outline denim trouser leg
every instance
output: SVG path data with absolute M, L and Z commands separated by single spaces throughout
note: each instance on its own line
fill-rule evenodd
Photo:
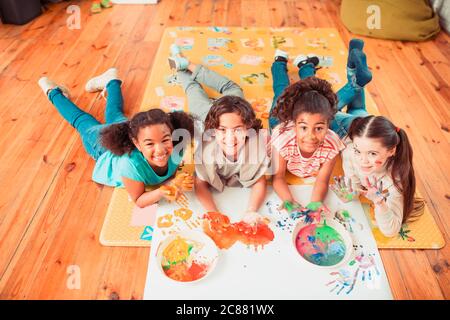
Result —
M 274 61 L 272 65 L 271 70 L 273 81 L 273 89 L 274 95 L 270 111 L 269 124 L 270 129 L 274 128 L 279 122 L 278 118 L 272 117 L 272 112 L 277 102 L 278 98 L 289 85 L 290 84 L 287 69 L 287 62 L 283 61 Z
M 302 80 L 310 77 L 315 76 L 316 71 L 314 66 L 310 63 L 309 63 L 305 65 L 304 65 L 299 68 L 298 74 L 300 79 Z
M 347 109 L 347 113 L 341 112 L 343 111 L 338 111 L 330 126 L 330 128 L 340 136 L 340 138 L 344 138 L 347 135 L 349 127 L 354 119 L 360 117 L 364 117 L 368 115 L 368 113 L 365 107 L 365 100 L 364 91 L 362 87 L 355 95 L 353 101 L 350 102 Z
M 353 120 L 359 116 L 349 114 L 339 111 L 338 111 L 330 125 L 330 129 L 337 133 L 342 140 L 347 134 L 349 128 Z
M 188 102 L 189 111 L 203 121 L 205 120 L 206 116 L 209 111 L 213 101 L 210 99 L 200 84 L 196 81 L 192 79 L 191 73 L 184 71 L 177 71 L 177 79 L 181 84 L 186 94 Z
M 78 108 L 75 104 L 62 94 L 62 91 L 58 88 L 51 90 L 48 95 L 49 99 L 56 108 L 63 118 L 79 132 L 82 142 L 87 153 L 96 160 L 100 155 L 107 150 L 100 144 L 99 137 L 100 130 L 106 125 L 103 125 L 99 122 L 91 115 Z
M 231 80 L 204 66 L 198 65 L 192 74 L 187 71 L 177 71 L 177 80 L 180 81 L 187 96 L 189 108 L 190 112 L 195 115 L 203 121 L 205 120 L 207 113 L 208 113 L 213 102 L 208 96 L 200 84 L 203 84 L 209 87 L 225 96 L 229 95 L 234 96 L 244 97 L 243 92 L 239 85 Z
M 357 115 L 364 116 L 368 114 L 367 110 L 366 109 L 364 88 L 361 88 L 361 90 L 357 90 L 353 100 L 348 104 L 347 109 L 347 113 Z
M 207 86 L 220 93 L 224 96 L 230 95 L 234 96 L 238 96 L 244 99 L 244 95 L 241 87 L 237 84 L 228 78 L 202 65 L 198 65 L 192 74 L 192 80 L 196 81 Z
M 270 111 L 269 124 L 270 129 L 276 126 L 279 122 L 279 120 L 271 116 L 274 107 L 275 107 L 278 98 L 289 85 L 290 84 L 289 79 L 287 68 L 287 61 L 274 61 L 271 68 L 272 75 L 273 81 L 273 87 L 274 95 Z M 310 63 L 299 68 L 299 75 L 300 79 L 305 79 L 312 76 L 315 76 L 315 68 Z
M 125 116 L 123 112 L 123 98 L 121 90 L 121 85 L 122 81 L 115 79 L 117 80 L 112 80 L 106 85 L 107 97 L 105 112 L 105 118 L 106 124 L 111 124 L 125 121 L 129 120 Z

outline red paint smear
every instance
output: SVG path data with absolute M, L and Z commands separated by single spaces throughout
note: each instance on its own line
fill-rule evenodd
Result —
M 205 264 L 199 264 L 194 261 L 189 268 L 186 262 L 173 265 L 171 265 L 169 269 L 165 270 L 164 271 L 167 276 L 174 280 L 182 282 L 188 282 L 197 280 L 205 276 L 208 270 L 209 266 Z
M 216 244 L 220 249 L 228 249 L 239 239 L 239 235 L 237 231 L 235 226 L 231 224 L 229 218 L 221 213 L 215 212 L 209 212 L 204 215 L 203 229 L 206 234 L 211 237 Z
M 263 223 L 260 223 L 255 226 L 252 226 L 242 221 L 231 224 L 228 217 L 218 212 L 209 212 L 203 216 L 204 220 L 203 227 L 205 233 L 213 239 L 217 246 L 221 249 L 229 249 L 236 241 L 240 241 L 246 245 L 263 246 L 270 242 L 274 239 L 274 234 L 267 224 Z

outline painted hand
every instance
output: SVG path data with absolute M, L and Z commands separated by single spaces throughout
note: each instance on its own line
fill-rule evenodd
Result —
M 353 200 L 358 196 L 358 192 L 352 188 L 352 182 L 350 178 L 346 179 L 345 177 L 341 176 L 336 176 L 333 178 L 335 182 L 334 184 L 330 184 L 330 188 L 344 203 L 349 202 Z
M 366 186 L 367 190 L 360 189 L 359 192 L 377 205 L 384 203 L 389 195 L 389 193 L 383 191 L 383 185 L 382 180 L 378 181 L 376 177 L 369 179 L 369 177 L 366 177 Z
M 330 214 L 331 212 L 327 206 L 325 205 L 320 201 L 315 201 L 317 202 L 311 202 L 305 207 L 308 209 L 314 212 L 322 213 L 326 214 Z
M 193 176 L 183 172 L 184 173 L 179 173 L 173 180 L 173 185 L 174 185 L 178 188 L 183 191 L 192 191 L 193 189 L 194 182 L 194 178 Z
M 294 211 L 298 211 L 303 209 L 303 207 L 298 203 L 294 201 L 292 202 L 287 200 L 285 201 L 284 201 L 278 209 L 279 210 L 286 210 L 289 214 L 293 212 Z
M 268 218 L 264 217 L 257 212 L 255 211 L 246 211 L 243 216 L 242 221 L 250 225 L 255 226 L 261 223 L 263 223 L 267 224 L 271 221 Z
M 176 202 L 182 207 L 188 207 L 189 203 L 188 199 L 187 198 L 182 191 L 175 186 L 171 185 L 164 185 L 159 188 L 162 193 L 164 198 L 168 201 L 171 202 L 175 201 Z

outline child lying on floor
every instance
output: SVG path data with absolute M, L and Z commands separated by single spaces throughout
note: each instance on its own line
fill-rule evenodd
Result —
M 214 102 L 205 120 L 205 132 L 204 141 L 198 157 L 199 161 L 195 166 L 196 177 L 195 182 L 195 192 L 206 211 L 219 212 L 211 193 L 210 187 L 220 192 L 225 186 L 246 187 L 251 187 L 251 195 L 243 220 L 248 223 L 255 224 L 262 219 L 257 212 L 261 206 L 266 195 L 266 181 L 265 174 L 269 165 L 269 159 L 266 152 L 266 138 L 259 135 L 259 131 L 262 127 L 261 122 L 256 116 L 250 104 L 242 98 L 235 96 L 224 96 Z
M 80 135 L 85 150 L 96 162 L 92 177 L 94 181 L 105 185 L 117 187 L 125 187 L 131 198 L 139 207 L 144 207 L 159 201 L 163 197 L 169 200 L 176 200 L 183 194 L 179 190 L 189 190 L 193 186 L 193 181 L 177 179 L 178 187 L 169 189 L 165 186 L 152 191 L 145 191 L 145 185 L 158 185 L 172 177 L 176 172 L 181 160 L 185 144 L 189 143 L 194 130 L 193 117 L 183 112 L 166 113 L 158 108 L 136 114 L 129 120 L 124 116 L 121 84 L 115 68 L 111 68 L 103 74 L 88 81 L 86 85 L 86 91 L 91 92 L 105 90 L 107 94 L 105 117 L 106 123 L 102 124 L 91 115 L 78 108 L 68 97 L 68 91 L 46 77 L 41 78 L 38 82 L 43 91 L 64 119 L 74 127 Z M 190 135 L 185 134 L 186 139 L 179 141 L 184 147 L 175 149 L 182 151 L 173 152 L 177 145 L 172 139 L 172 132 L 178 129 L 185 129 Z

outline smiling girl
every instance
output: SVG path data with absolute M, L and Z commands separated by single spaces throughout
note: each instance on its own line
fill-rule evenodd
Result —
M 259 131 L 262 127 L 261 122 L 256 116 L 250 104 L 242 98 L 235 96 L 224 96 L 214 102 L 206 117 L 205 124 L 206 135 L 195 166 L 196 175 L 195 184 L 196 195 L 206 211 L 219 212 L 212 195 L 210 187 L 220 192 L 227 186 L 242 187 L 251 187 L 251 194 L 244 218 L 245 222 L 256 223 L 259 218 L 258 211 L 264 200 L 266 193 L 266 183 L 265 174 L 270 162 L 266 152 L 266 138 L 259 135 Z
M 151 191 L 145 191 L 145 185 L 157 185 L 171 178 L 176 172 L 182 157 L 184 146 L 193 135 L 194 127 L 193 118 L 184 112 L 178 112 L 166 113 L 158 108 L 135 114 L 129 121 L 123 114 L 123 99 L 121 91 L 121 82 L 118 78 L 116 69 L 112 68 L 101 75 L 90 80 L 86 85 L 86 91 L 91 92 L 105 90 L 107 94 L 105 117 L 106 123 L 102 124 L 91 115 L 78 108 L 67 96 L 67 91 L 49 79 L 44 77 L 39 80 L 39 85 L 64 119 L 72 125 L 79 133 L 85 150 L 96 162 L 92 177 L 94 181 L 108 186 L 119 187 L 125 187 L 133 201 L 140 207 L 145 207 L 158 201 L 163 197 L 174 201 L 177 195 L 167 194 L 167 190 L 161 188 Z M 171 136 L 175 129 L 184 129 L 186 134 L 175 152 L 175 146 Z
M 375 219 L 380 230 L 384 235 L 389 237 L 398 234 L 402 225 L 419 206 L 423 206 L 423 202 L 415 201 L 414 197 L 416 184 L 414 171 L 412 162 L 413 152 L 405 131 L 395 126 L 386 118 L 382 116 L 368 116 L 363 118 L 356 118 L 352 123 L 349 129 L 348 137 L 350 141 L 347 147 L 343 152 L 343 165 L 345 176 L 351 178 L 354 190 L 358 190 L 367 198 L 373 202 L 375 209 Z
M 308 77 L 289 86 L 282 93 L 272 111 L 272 116 L 282 123 L 273 129 L 271 141 L 272 157 L 276 170 L 273 179 L 273 188 L 284 203 L 289 202 L 298 204 L 291 194 L 285 179 L 286 169 L 293 174 L 301 178 L 315 176 L 316 178 L 310 202 L 322 202 L 328 192 L 328 183 L 339 152 L 345 148 L 337 134 L 329 129 L 329 125 L 337 111 L 336 106 L 336 95 L 327 81 L 313 77 Z M 327 210 L 323 205 L 322 209 Z

